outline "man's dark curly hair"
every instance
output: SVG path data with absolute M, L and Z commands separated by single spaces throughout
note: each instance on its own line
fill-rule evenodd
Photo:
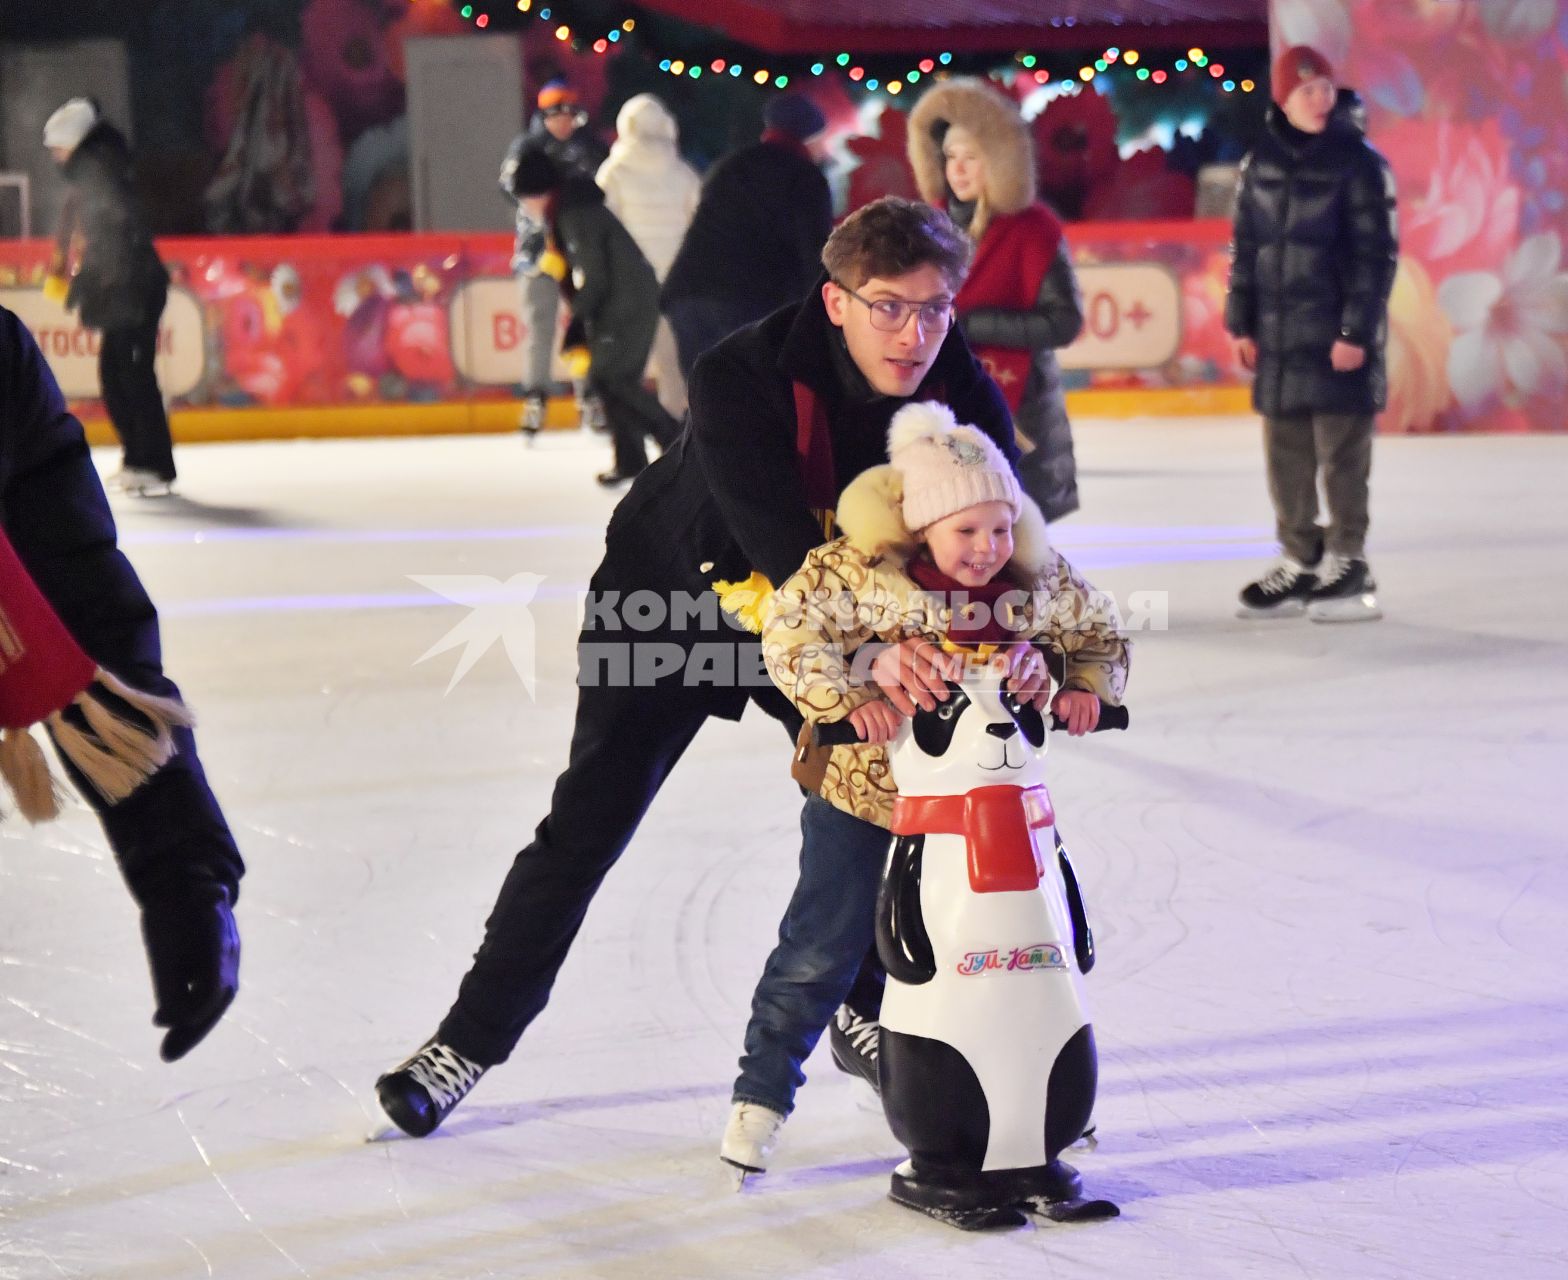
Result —
M 834 230 L 824 246 L 821 260 L 830 277 L 841 285 L 859 289 L 867 280 L 895 278 L 929 264 L 939 268 L 955 293 L 967 274 L 974 249 L 967 235 L 942 211 L 927 204 L 889 195 L 859 208 Z

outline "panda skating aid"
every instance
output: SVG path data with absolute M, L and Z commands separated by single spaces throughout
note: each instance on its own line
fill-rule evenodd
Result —
M 877 909 L 877 946 L 890 976 L 882 1006 L 879 1057 L 881 1092 L 889 1125 L 911 1156 L 892 1176 L 891 1199 L 966 1230 L 1021 1225 L 1024 1211 L 1054 1221 L 1081 1221 L 1117 1215 L 1110 1201 L 1083 1198 L 1079 1173 L 1057 1157 L 1089 1128 L 1096 1088 L 1097 1058 L 1081 978 L 1094 956 L 1076 880 L 1054 836 L 1054 814 L 1045 784 L 1046 722 L 1040 712 L 1011 698 L 994 671 L 951 686 L 948 700 L 906 722 L 892 748 L 892 770 L 900 794 Z M 1124 727 L 1125 710 L 1106 707 L 1100 728 Z

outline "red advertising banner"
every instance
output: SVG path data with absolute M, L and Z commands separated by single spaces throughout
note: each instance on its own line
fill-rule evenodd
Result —
M 159 247 L 174 279 L 160 334 L 159 373 L 173 411 L 248 410 L 296 420 L 306 410 L 318 430 L 327 409 L 490 407 L 490 426 L 505 430 L 518 388 L 525 329 L 505 235 L 403 235 L 166 240 Z M 1220 325 L 1225 281 L 1228 228 L 1223 222 L 1077 225 L 1069 229 L 1087 309 L 1084 333 L 1061 357 L 1069 389 L 1241 388 L 1244 384 Z M 98 418 L 97 337 L 41 293 L 47 242 L 0 242 L 0 302 L 29 324 L 79 414 Z

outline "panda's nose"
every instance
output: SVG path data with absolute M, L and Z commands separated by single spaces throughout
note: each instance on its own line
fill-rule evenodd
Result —
M 986 732 L 1004 741 L 1011 739 L 1019 731 L 1016 723 L 1009 722 L 999 723 L 988 724 Z

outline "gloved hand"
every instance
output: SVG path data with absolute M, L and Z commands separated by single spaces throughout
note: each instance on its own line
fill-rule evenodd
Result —
M 44 297 L 63 306 L 68 301 L 70 280 L 63 274 L 51 273 L 44 277 L 42 291 Z
M 567 274 L 568 268 L 566 260 L 557 250 L 547 249 L 540 256 L 537 263 L 538 272 L 559 282 L 564 280 Z
M 591 354 L 586 346 L 575 346 L 562 349 L 562 361 L 573 381 L 587 378 L 591 365 Z
M 197 882 L 179 885 L 150 896 L 142 908 L 142 929 L 157 1003 L 153 1024 L 167 1029 L 159 1052 L 163 1062 L 173 1062 L 186 1054 L 213 1029 L 237 993 L 240 941 L 226 890 L 219 884 Z

